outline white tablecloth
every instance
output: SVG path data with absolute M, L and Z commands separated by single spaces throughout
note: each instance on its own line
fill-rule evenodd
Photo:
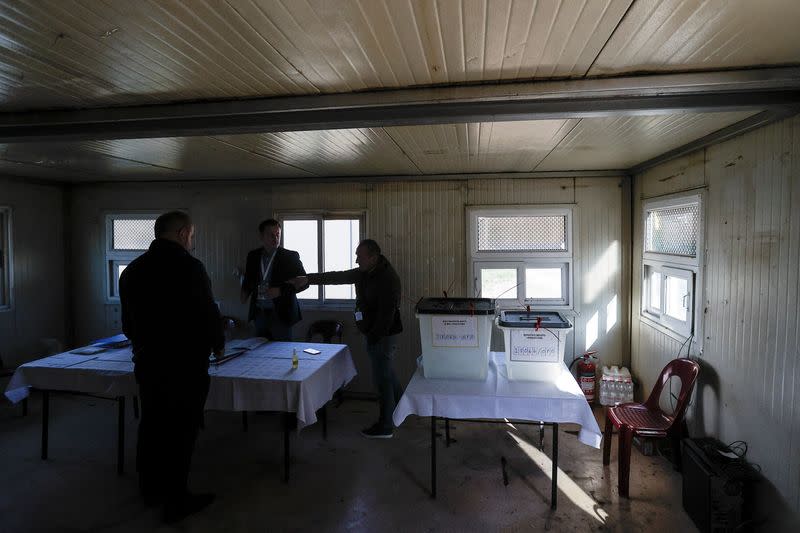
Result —
M 335 391 L 348 383 L 357 373 L 347 345 L 274 342 L 265 344 L 220 365 L 212 365 L 209 370 L 210 386 L 206 409 L 233 411 L 255 410 L 296 412 L 299 429 L 316 421 L 316 411 L 330 399 Z M 130 348 L 124 348 L 87 356 L 67 352 L 27 363 L 19 367 L 11 379 L 5 393 L 10 400 L 16 403 L 29 395 L 29 388 L 70 391 L 114 397 L 137 394 L 138 390 L 133 373 Z M 297 350 L 299 361 L 298 369 L 292 370 L 292 347 Z M 322 352 L 316 356 L 302 352 L 304 348 L 314 348 Z
M 394 424 L 399 426 L 409 414 L 427 417 L 432 416 L 456 419 L 505 419 L 579 424 L 581 428 L 578 437 L 581 442 L 599 449 L 602 435 L 599 427 L 580 387 L 566 366 L 562 364 L 561 373 L 555 381 L 509 381 L 504 362 L 504 353 L 492 351 L 488 376 L 485 381 L 445 379 L 426 379 L 422 374 L 422 369 L 418 368 L 396 408 L 393 416 Z
M 317 422 L 316 411 L 326 403 L 338 389 L 347 384 L 357 374 L 349 348 L 345 345 L 275 342 L 264 345 L 228 362 L 210 368 L 211 384 L 206 405 L 207 409 L 239 411 L 266 410 L 297 412 L 298 428 Z M 299 361 L 297 370 L 292 369 L 292 347 L 297 350 Z M 322 352 L 316 356 L 303 352 L 303 348 L 314 348 Z

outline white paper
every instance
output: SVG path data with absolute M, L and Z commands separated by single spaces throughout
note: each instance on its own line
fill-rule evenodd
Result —
M 559 348 L 560 341 L 557 335 L 545 330 L 534 331 L 526 329 L 511 330 L 510 353 L 510 361 L 535 362 L 559 362 L 560 353 Z
M 431 317 L 432 323 L 432 345 L 436 347 L 478 347 L 477 322 L 477 317 L 447 315 Z

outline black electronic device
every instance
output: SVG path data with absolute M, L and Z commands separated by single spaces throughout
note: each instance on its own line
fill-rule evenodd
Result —
M 682 499 L 684 509 L 701 532 L 722 533 L 741 531 L 740 526 L 749 518 L 747 506 L 753 481 L 757 480 L 757 474 L 743 458 L 739 457 L 716 439 L 708 438 L 687 439 L 682 440 Z

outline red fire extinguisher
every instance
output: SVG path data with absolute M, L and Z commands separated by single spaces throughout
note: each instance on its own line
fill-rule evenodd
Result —
M 596 369 L 596 365 L 593 359 L 596 360 L 596 351 L 589 351 L 572 360 L 570 367 L 577 361 L 577 380 L 585 396 L 588 403 L 593 404 L 595 397 Z

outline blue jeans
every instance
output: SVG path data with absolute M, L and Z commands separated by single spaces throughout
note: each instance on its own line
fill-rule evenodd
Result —
M 257 336 L 267 338 L 273 341 L 292 341 L 292 327 L 283 323 L 274 310 L 270 309 L 263 309 L 257 307 L 254 319 Z
M 378 424 L 383 431 L 392 431 L 394 426 L 392 418 L 393 412 L 402 395 L 402 390 L 392 367 L 392 363 L 397 350 L 397 341 L 396 336 L 386 336 L 373 345 L 367 344 L 366 349 L 370 359 L 372 367 L 373 380 L 378 390 L 379 400 L 379 417 Z

